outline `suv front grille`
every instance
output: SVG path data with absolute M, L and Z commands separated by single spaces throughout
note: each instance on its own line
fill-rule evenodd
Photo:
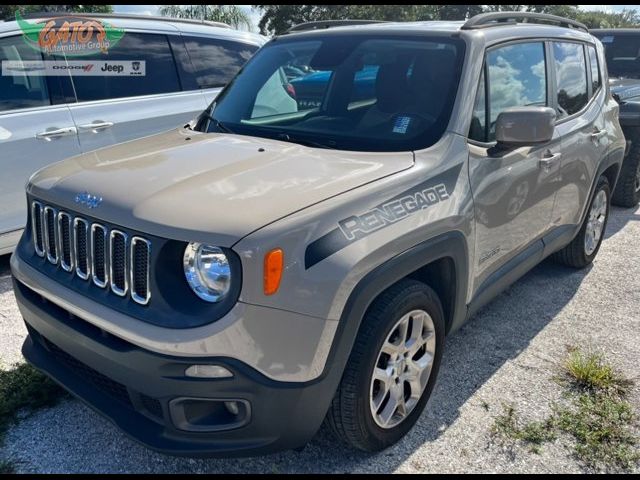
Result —
M 31 208 L 34 250 L 38 256 L 45 257 L 51 263 L 59 266 L 65 271 L 76 275 L 83 280 L 91 278 L 94 284 L 101 288 L 109 287 L 114 294 L 123 297 L 129 295 L 137 303 L 147 306 L 151 295 L 149 287 L 151 242 L 142 237 L 135 236 L 130 239 L 126 232 L 115 229 L 110 229 L 106 226 L 63 211 L 59 211 L 54 207 L 33 200 Z

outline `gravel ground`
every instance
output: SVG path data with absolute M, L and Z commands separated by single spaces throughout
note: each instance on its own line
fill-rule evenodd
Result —
M 569 346 L 593 347 L 606 353 L 607 359 L 628 376 L 637 380 L 640 355 L 640 247 L 640 210 L 613 208 L 606 239 L 592 268 L 577 272 L 545 261 L 475 316 L 473 320 L 448 339 L 439 380 L 430 402 L 415 428 L 397 445 L 379 454 L 369 455 L 347 451 L 323 429 L 302 452 L 288 452 L 260 458 L 224 460 L 200 460 L 173 458 L 154 453 L 131 441 L 109 423 L 77 401 L 68 400 L 55 407 L 38 412 L 11 429 L 0 452 L 0 457 L 14 461 L 19 472 L 133 472 L 142 473 L 237 472 L 274 473 L 297 472 L 430 472 L 434 473 L 491 472 L 514 473 L 579 473 L 584 470 L 573 457 L 565 438 L 544 446 L 538 455 L 520 447 L 508 448 L 493 443 L 489 434 L 495 416 L 502 413 L 502 402 L 513 403 L 526 420 L 541 419 L 549 412 L 549 403 L 562 400 L 562 390 L 552 379 Z M 8 276 L 8 258 L 0 258 L 0 359 L 6 366 L 20 359 L 19 347 L 25 334 L 14 300 Z M 640 387 L 631 392 L 631 402 L 640 413 Z

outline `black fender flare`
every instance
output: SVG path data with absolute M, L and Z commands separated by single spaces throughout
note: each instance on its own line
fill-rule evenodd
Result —
M 469 268 L 468 264 L 467 243 L 464 235 L 458 231 L 452 231 L 434 237 L 412 247 L 384 262 L 365 275 L 352 290 L 345 304 L 328 358 L 321 378 L 326 380 L 326 387 L 335 393 L 350 355 L 364 315 L 371 304 L 383 291 L 422 267 L 444 258 L 452 258 L 454 265 L 456 282 L 455 297 L 451 319 L 448 323 L 447 333 L 459 327 L 466 320 L 466 298 Z

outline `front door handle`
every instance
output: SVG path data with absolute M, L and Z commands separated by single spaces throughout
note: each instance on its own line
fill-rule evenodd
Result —
M 544 169 L 545 171 L 549 171 L 554 163 L 559 160 L 562 156 L 562 154 L 560 153 L 555 153 L 551 154 L 549 151 L 549 153 L 540 159 L 539 163 L 540 167 Z
M 91 131 L 97 133 L 102 130 L 112 127 L 114 124 L 113 122 L 105 121 L 95 121 L 88 124 L 79 125 L 80 130 Z
M 77 134 L 77 130 L 76 127 L 66 127 L 62 128 L 55 128 L 49 129 L 43 132 L 36 133 L 35 138 L 42 139 L 48 141 L 58 138 Z

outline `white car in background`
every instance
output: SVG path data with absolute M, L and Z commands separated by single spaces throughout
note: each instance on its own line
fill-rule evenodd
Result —
M 223 87 L 266 40 L 261 35 L 235 30 L 221 23 L 129 15 L 80 14 L 64 14 L 68 16 L 103 19 L 126 32 L 106 55 L 100 53 L 79 57 L 55 57 L 56 60 L 100 60 L 145 61 L 145 77 L 67 75 L 63 76 L 42 76 L 25 69 L 22 73 L 0 76 L 0 255 L 12 252 L 27 219 L 24 186 L 31 174 L 48 164 L 88 151 L 165 131 L 190 121 L 210 104 Z M 17 21 L 0 22 L 0 61 L 26 62 L 54 59 L 28 46 Z M 42 14 L 42 17 L 27 17 L 31 24 L 54 18 L 56 14 Z

